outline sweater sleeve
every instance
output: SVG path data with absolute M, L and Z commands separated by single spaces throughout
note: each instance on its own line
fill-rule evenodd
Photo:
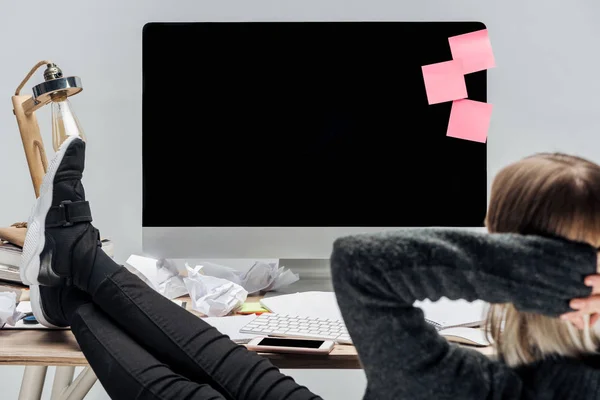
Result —
M 520 310 L 555 316 L 570 310 L 568 303 L 571 298 L 588 296 L 592 290 L 583 284 L 584 276 L 596 273 L 596 250 L 589 245 L 562 240 L 510 234 L 485 234 L 455 229 L 404 229 L 394 233 L 352 236 L 339 239 L 335 242 L 331 260 L 333 283 L 340 308 L 367 375 L 368 382 L 367 399 L 515 399 L 528 397 L 521 381 L 512 369 L 477 352 L 449 344 L 424 318 L 423 312 L 412 304 L 417 300 L 429 299 L 435 301 L 444 296 L 450 299 L 481 300 L 492 303 L 512 303 Z

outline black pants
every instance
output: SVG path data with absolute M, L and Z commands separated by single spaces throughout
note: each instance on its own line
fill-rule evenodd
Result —
M 71 313 L 71 328 L 82 350 L 101 383 L 112 399 L 132 400 L 137 399 L 254 399 L 258 400 L 309 399 L 321 399 L 306 388 L 297 384 L 292 378 L 284 375 L 266 359 L 234 343 L 227 337 L 205 322 L 156 292 L 123 267 L 104 280 L 92 298 L 93 302 L 83 302 Z M 114 262 L 101 256 L 101 262 Z

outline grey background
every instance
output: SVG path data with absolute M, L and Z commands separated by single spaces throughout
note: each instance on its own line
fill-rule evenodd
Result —
M 71 100 L 88 136 L 89 148 L 85 180 L 97 224 L 105 236 L 115 239 L 118 260 L 123 261 L 129 254 L 141 251 L 141 27 L 148 21 L 378 20 L 432 21 L 481 20 L 489 27 L 498 67 L 489 72 L 489 101 L 495 105 L 488 143 L 490 179 L 505 164 L 537 151 L 561 151 L 576 154 L 600 162 L 600 120 L 597 116 L 597 95 L 600 90 L 598 45 L 600 37 L 600 27 L 597 23 L 600 5 L 592 0 L 530 0 L 526 1 L 438 0 L 405 1 L 391 0 L 306 0 L 300 1 L 270 0 L 240 0 L 218 1 L 190 0 L 167 1 L 149 0 L 59 1 L 52 3 L 38 0 L 20 1 L 0 0 L 0 162 L 1 178 L 0 227 L 27 218 L 33 199 L 33 192 L 10 101 L 13 91 L 32 65 L 40 59 L 49 58 L 59 64 L 66 74 L 77 74 L 83 78 L 84 93 Z M 364 375 L 359 371 L 347 372 L 291 371 L 296 378 L 328 399 L 359 399 L 364 389 Z M 21 367 L 0 367 L 0 389 L 5 399 L 16 399 Z M 173 87 L 174 101 L 184 100 L 193 76 L 178 77 L 182 85 Z M 37 113 L 46 143 L 50 144 L 50 114 L 48 108 Z M 174 198 L 185 194 L 185 188 L 172 188 L 165 182 L 165 198 Z M 105 399 L 106 395 L 97 385 L 90 399 Z M 170 132 L 165 132 L 166 139 L 177 138 Z M 42 78 L 37 74 L 33 83 Z

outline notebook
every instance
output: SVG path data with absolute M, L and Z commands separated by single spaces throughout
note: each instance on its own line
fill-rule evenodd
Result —
M 427 301 L 415 302 L 415 306 L 423 309 L 427 321 L 437 329 L 439 334 L 451 341 L 472 345 L 485 346 L 489 345 L 482 330 L 473 327 L 483 325 L 488 304 L 481 301 L 469 302 L 462 300 L 455 301 L 443 298 L 435 302 Z M 312 291 L 264 298 L 260 300 L 261 305 L 273 313 L 343 320 L 334 292 L 316 292 Z
M 487 346 L 491 345 L 491 338 L 488 339 L 483 329 L 467 327 L 456 327 L 452 328 L 448 328 L 437 332 L 444 337 L 449 341 L 462 344 L 474 346 Z
M 435 327 L 440 335 L 453 342 L 477 346 L 488 346 L 491 344 L 485 334 L 483 329 L 477 328 L 484 324 L 489 304 L 479 300 L 472 302 L 468 302 L 464 300 L 450 300 L 443 297 L 434 303 L 429 300 L 415 302 L 414 306 L 422 309 L 424 313 L 426 321 Z

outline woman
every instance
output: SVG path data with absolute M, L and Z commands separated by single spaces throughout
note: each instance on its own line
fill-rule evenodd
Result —
M 84 164 L 85 143 L 72 136 L 63 144 L 49 167 L 29 223 L 21 270 L 23 280 L 31 286 L 32 307 L 38 320 L 48 326 L 70 326 L 84 354 L 112 399 L 211 399 L 302 400 L 320 398 L 281 373 L 267 360 L 235 344 L 215 329 L 154 291 L 100 250 L 99 233 L 91 224 L 91 214 L 81 181 Z M 334 271 L 342 305 L 369 376 L 369 396 L 377 399 L 418 398 L 429 391 L 428 398 L 440 398 L 439 393 L 445 393 L 448 398 L 477 398 L 513 381 L 516 387 L 503 393 L 525 394 L 519 375 L 506 366 L 490 362 L 484 357 L 451 348 L 424 324 L 422 314 L 403 301 L 410 297 L 436 297 L 439 292 L 453 293 L 454 288 L 462 288 L 467 298 L 478 297 L 504 302 L 509 290 L 482 275 L 478 288 L 491 291 L 489 296 L 471 287 L 474 264 L 493 260 L 497 268 L 505 268 L 513 257 L 533 266 L 543 264 L 548 270 L 514 269 L 504 281 L 508 288 L 520 287 L 544 293 L 546 297 L 515 297 L 517 306 L 537 311 L 567 311 L 562 299 L 587 296 L 589 289 L 582 285 L 583 275 L 594 273 L 595 254 L 589 246 L 550 239 L 519 239 L 510 235 L 447 234 L 431 230 L 428 235 L 400 236 L 392 242 L 368 237 L 345 239 L 337 243 L 333 258 Z M 425 270 L 423 274 L 408 274 L 397 265 L 431 265 L 421 261 L 446 259 L 445 272 Z M 374 330 L 357 328 L 358 321 L 349 312 L 353 307 Z M 473 390 L 460 392 L 444 371 L 454 374 L 462 389 L 470 386 Z M 425 251 L 409 259 L 396 251 L 410 247 L 410 252 Z M 399 279 L 412 288 L 413 295 L 405 294 Z M 464 267 L 463 275 L 447 272 L 453 268 Z M 390 248 L 380 259 L 377 252 Z M 452 243 L 463 246 L 463 250 L 453 247 Z M 473 250 L 471 257 L 461 253 Z
M 367 374 L 368 386 L 365 399 L 596 399 L 600 394 L 600 356 L 596 354 L 600 341 L 590 326 L 589 314 L 600 312 L 597 297 L 589 297 L 592 291 L 599 292 L 597 269 L 597 248 L 600 244 L 600 167 L 583 159 L 559 154 L 540 154 L 522 160 L 503 169 L 493 182 L 486 226 L 493 235 L 438 229 L 408 230 L 390 234 L 355 236 L 340 239 L 335 243 L 331 261 L 334 285 L 340 307 Z M 451 299 L 482 300 L 493 303 L 488 318 L 488 326 L 498 354 L 497 362 L 474 351 L 449 345 L 425 320 L 422 311 L 412 306 L 415 300 L 438 300 L 442 295 Z

